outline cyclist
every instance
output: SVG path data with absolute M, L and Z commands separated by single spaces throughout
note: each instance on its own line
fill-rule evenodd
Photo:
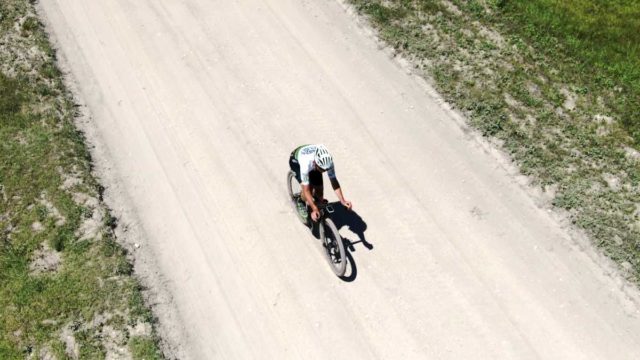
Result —
M 303 217 L 308 216 L 305 201 L 311 210 L 311 217 L 313 221 L 317 221 L 319 217 L 319 210 L 313 199 L 324 201 L 323 192 L 323 180 L 322 173 L 327 171 L 332 187 L 336 194 L 341 204 L 350 210 L 352 207 L 352 203 L 344 198 L 340 185 L 336 176 L 335 169 L 332 156 L 324 145 L 320 144 L 311 144 L 297 147 L 290 155 L 289 163 L 291 170 L 295 172 L 296 176 L 302 187 L 301 196 L 302 202 L 298 202 L 298 209 Z

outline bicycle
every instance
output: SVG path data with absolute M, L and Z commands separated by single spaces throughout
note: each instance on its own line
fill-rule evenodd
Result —
M 301 186 L 297 180 L 295 173 L 290 170 L 287 175 L 287 188 L 291 203 L 298 218 L 302 223 L 313 231 L 313 226 L 317 226 L 319 237 L 323 245 L 325 257 L 329 263 L 334 273 L 338 276 L 342 276 L 345 274 L 347 261 L 343 240 L 336 227 L 329 215 L 334 212 L 332 205 L 328 203 L 317 204 L 320 214 L 320 216 L 317 222 L 312 222 L 308 210 L 306 218 L 298 211 L 298 203 L 302 202 L 301 195 Z

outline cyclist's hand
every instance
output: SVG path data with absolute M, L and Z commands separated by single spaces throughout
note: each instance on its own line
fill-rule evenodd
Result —
M 320 212 L 318 210 L 314 210 L 313 212 L 312 210 L 311 217 L 314 222 L 316 222 L 318 221 L 320 216 Z
M 350 201 L 346 200 L 345 199 L 342 203 L 342 205 L 346 207 L 349 210 L 353 209 L 352 208 L 352 203 Z

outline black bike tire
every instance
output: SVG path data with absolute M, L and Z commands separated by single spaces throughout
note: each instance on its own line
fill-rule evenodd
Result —
M 297 180 L 295 174 L 293 171 L 289 171 L 287 175 L 287 187 L 288 193 L 292 207 L 296 216 L 304 225 L 308 226 L 308 220 L 307 218 L 303 218 L 300 214 L 297 207 L 297 201 L 294 196 L 292 187 L 293 183 L 291 182 L 295 181 L 297 182 Z
M 327 241 L 325 232 L 322 228 L 320 233 L 324 248 L 325 256 L 335 274 L 338 276 L 343 276 L 346 271 L 347 258 L 346 253 L 341 235 L 339 233 L 337 228 L 331 219 L 328 218 L 324 219 L 324 224 L 333 234 L 334 238 L 337 242 L 337 246 L 339 251 L 341 260 L 338 264 L 334 263 L 328 248 L 326 245 Z

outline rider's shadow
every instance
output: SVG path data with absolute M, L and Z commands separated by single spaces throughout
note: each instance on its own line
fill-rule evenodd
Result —
M 330 215 L 330 217 L 340 232 L 346 247 L 349 267 L 345 276 L 341 276 L 342 280 L 349 282 L 355 280 L 357 273 L 357 269 L 355 261 L 351 253 L 356 251 L 355 245 L 360 243 L 369 250 L 373 250 L 373 244 L 369 243 L 364 234 L 367 228 L 367 224 L 355 211 L 346 209 L 343 205 L 338 202 L 331 204 L 334 210 Z M 346 227 L 352 234 L 346 234 L 345 229 Z
M 366 222 L 353 210 L 348 210 L 339 203 L 333 205 L 334 211 L 330 216 L 339 231 L 346 227 L 358 238 L 354 239 L 344 236 L 344 232 L 341 232 L 345 241 L 345 245 L 348 245 L 350 251 L 355 253 L 356 249 L 354 245 L 361 243 L 369 250 L 373 250 L 373 245 L 366 240 L 365 233 L 367 226 Z

